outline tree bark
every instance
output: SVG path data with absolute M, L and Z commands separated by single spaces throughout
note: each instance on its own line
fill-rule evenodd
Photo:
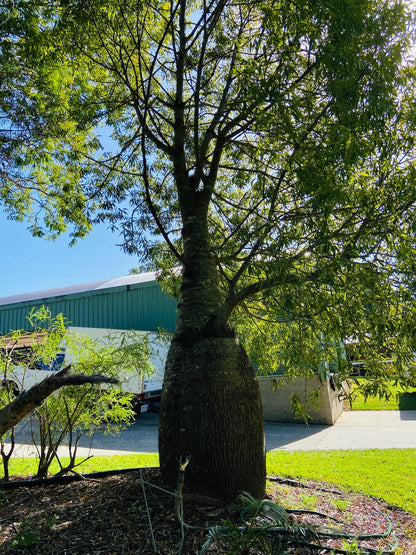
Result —
M 0 437 L 19 422 L 31 411 L 38 406 L 52 393 L 63 386 L 102 383 L 118 383 L 117 379 L 99 375 L 85 375 L 81 374 L 69 375 L 70 365 L 45 379 L 19 395 L 10 403 L 0 410 Z
M 196 202 L 191 206 L 185 206 L 182 236 L 184 245 L 182 291 L 176 328 L 167 358 L 159 419 L 159 453 L 162 478 L 174 488 L 178 475 L 179 462 L 185 457 L 191 460 L 186 468 L 185 485 L 192 491 L 208 493 L 230 499 L 234 498 L 242 490 L 262 498 L 265 490 L 265 455 L 263 414 L 258 384 L 252 364 L 227 321 L 220 321 L 224 305 L 214 258 L 210 249 L 206 209 Z
M 173 341 L 168 354 L 159 420 L 159 450 L 161 473 L 167 483 L 175 487 L 178 474 L 179 461 L 186 456 L 190 461 L 186 469 L 185 485 L 193 491 L 212 494 L 229 499 L 234 499 L 241 490 L 247 491 L 258 497 L 263 497 L 265 488 L 265 457 L 263 413 L 258 385 L 252 365 L 240 343 L 236 337 L 207 337 L 196 339 Z

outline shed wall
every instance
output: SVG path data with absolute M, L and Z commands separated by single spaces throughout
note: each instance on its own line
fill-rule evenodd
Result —
M 341 391 L 337 390 L 331 388 L 329 381 L 320 382 L 318 375 L 311 378 L 304 378 L 300 376 L 287 383 L 280 384 L 275 390 L 274 387 L 275 377 L 260 376 L 259 383 L 263 407 L 263 412 L 265 421 L 285 423 L 299 422 L 292 410 L 291 395 L 296 394 L 301 402 L 305 405 L 307 412 L 311 418 L 310 424 L 333 425 L 343 412 L 343 402 L 340 398 Z M 319 402 L 318 406 L 308 403 L 308 396 L 316 390 L 320 391 Z

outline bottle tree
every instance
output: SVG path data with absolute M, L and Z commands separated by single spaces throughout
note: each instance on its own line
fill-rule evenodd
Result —
M 167 359 L 159 428 L 160 466 L 166 482 L 176 483 L 179 460 L 189 459 L 185 480 L 190 488 L 230 497 L 242 489 L 261 497 L 265 486 L 265 454 L 262 410 L 256 375 L 240 337 L 266 366 L 276 344 L 289 368 L 309 368 L 331 357 L 337 339 L 359 335 L 367 347 L 394 346 L 400 378 L 413 346 L 414 178 L 414 126 L 413 65 L 408 53 L 412 29 L 410 9 L 401 1 L 352 0 L 341 2 L 294 0 L 198 0 L 67 0 L 59 2 L 17 2 L 1 32 L 4 85 L 0 91 L 0 110 L 5 125 L 0 136 L 4 204 L 13 217 L 29 218 L 33 234 L 56 234 L 71 229 L 74 238 L 84 235 L 96 222 L 107 221 L 123 235 L 123 248 L 158 264 L 178 295 L 178 319 Z M 383 384 L 386 371 L 374 365 L 374 383 Z

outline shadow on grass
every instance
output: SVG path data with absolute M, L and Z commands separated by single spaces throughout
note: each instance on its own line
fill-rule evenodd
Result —
M 403 392 L 398 394 L 398 407 L 400 411 L 416 411 L 416 391 L 411 392 Z M 400 416 L 403 418 L 403 415 Z

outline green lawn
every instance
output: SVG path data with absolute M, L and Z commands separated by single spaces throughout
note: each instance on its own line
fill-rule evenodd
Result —
M 272 451 L 267 454 L 267 470 L 269 474 L 322 481 L 334 484 L 355 491 L 381 498 L 390 504 L 395 505 L 416 514 L 416 449 L 394 449 L 382 450 L 323 451 L 296 451 L 292 452 Z
M 395 386 L 392 384 L 389 389 L 390 389 L 391 396 L 388 400 L 371 397 L 365 399 L 363 395 L 359 394 L 352 404 L 352 410 L 416 410 L 416 389 L 414 388 L 404 390 L 400 387 Z
M 416 514 L 416 484 L 414 478 L 416 474 L 416 449 L 392 449 L 384 450 L 318 451 L 296 451 L 292 452 L 274 451 L 267 453 L 267 470 L 269 474 L 328 482 L 353 491 L 361 492 L 384 499 L 387 503 L 398 506 L 408 511 Z M 158 465 L 158 455 L 154 454 L 106 457 L 94 457 L 81 465 L 78 470 L 85 473 L 105 470 Z M 12 459 L 10 471 L 12 475 L 28 475 L 35 470 L 35 459 Z M 53 467 L 52 472 L 59 470 Z
M 129 468 L 150 467 L 159 466 L 159 458 L 157 453 L 151 454 L 123 455 L 118 455 L 106 457 L 102 456 L 94 456 L 75 468 L 75 471 L 83 473 Z M 11 457 L 9 468 L 10 476 L 29 476 L 35 474 L 37 466 L 37 459 L 32 457 L 24 458 L 15 458 Z M 51 475 L 59 471 L 59 465 L 54 461 L 50 468 Z M 69 459 L 64 457 L 61 460 L 63 465 L 68 464 Z M 0 462 L 0 478 L 4 476 L 3 467 Z

